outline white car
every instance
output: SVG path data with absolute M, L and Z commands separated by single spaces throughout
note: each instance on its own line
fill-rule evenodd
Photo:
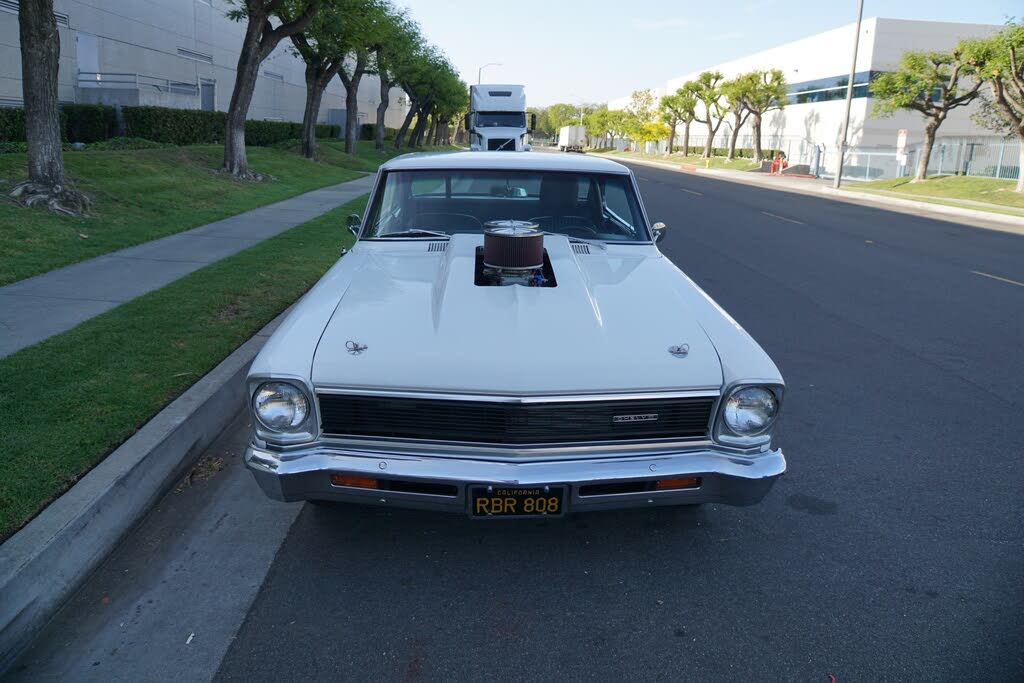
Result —
M 255 431 L 244 459 L 267 495 L 278 500 L 338 501 L 461 512 L 476 517 L 550 516 L 596 509 L 718 503 L 745 505 L 759 502 L 787 466 L 771 440 L 785 386 L 776 365 L 738 323 L 657 249 L 665 225 L 649 223 L 630 169 L 606 159 L 552 154 L 467 152 L 405 155 L 381 166 L 365 217 L 349 218 L 358 241 L 307 294 L 274 333 L 251 366 L 247 384 Z

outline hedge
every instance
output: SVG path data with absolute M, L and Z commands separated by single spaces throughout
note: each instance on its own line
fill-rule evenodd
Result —
M 376 124 L 368 123 L 361 124 L 359 138 L 361 140 L 376 140 Z M 384 136 L 385 140 L 394 139 L 397 135 L 398 130 L 393 128 L 386 127 Z
M 25 142 L 26 139 L 24 108 L 16 108 L 0 107 L 0 142 Z M 63 141 L 67 141 L 67 117 L 62 110 L 59 114 L 61 135 Z
M 101 104 L 65 104 L 62 109 L 67 118 L 66 131 L 67 139 L 72 142 L 91 143 L 109 139 L 117 135 L 117 122 L 116 111 L 113 106 Z
M 122 107 L 126 136 L 179 145 L 222 143 L 226 114 L 219 112 L 150 106 Z M 246 124 L 246 144 L 252 146 L 268 146 L 283 141 L 301 137 L 301 123 L 272 121 L 248 120 Z M 322 138 L 337 138 L 339 131 L 339 125 L 317 124 L 316 135 Z

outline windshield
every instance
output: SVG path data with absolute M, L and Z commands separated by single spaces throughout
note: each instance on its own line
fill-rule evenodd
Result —
M 530 171 L 455 170 L 451 171 L 388 171 L 373 200 L 364 238 L 429 237 L 438 233 L 482 233 L 485 222 L 500 220 L 524 220 L 536 223 L 542 230 L 578 238 L 607 241 L 646 242 L 649 238 L 629 175 Z
M 523 128 L 526 124 L 526 116 L 524 112 L 477 112 L 475 125 L 479 128 L 507 127 L 518 128 Z

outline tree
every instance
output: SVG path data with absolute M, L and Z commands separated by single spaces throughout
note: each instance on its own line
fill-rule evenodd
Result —
M 910 51 L 904 53 L 896 70 L 883 73 L 870 83 L 871 95 L 877 99 L 872 110 L 874 115 L 889 116 L 899 110 L 910 110 L 919 112 L 925 117 L 924 142 L 918 161 L 914 182 L 925 180 L 929 161 L 937 131 L 951 110 L 971 103 L 978 95 L 982 82 L 976 79 L 972 82 L 967 82 L 973 74 L 973 67 L 962 60 L 960 53 L 955 50 L 951 53 Z
M 257 79 L 259 66 L 270 54 L 282 40 L 304 30 L 320 9 L 321 0 L 230 0 L 240 6 L 228 12 L 226 16 L 238 21 L 246 20 L 246 29 L 236 69 L 234 86 L 225 123 L 224 170 L 239 178 L 250 178 L 245 146 L 245 123 Z M 279 19 L 279 25 L 275 27 L 271 18 Z M 281 21 L 282 16 L 293 18 Z
M 291 36 L 295 51 L 305 63 L 306 98 L 303 116 L 301 152 L 306 158 L 315 159 L 316 155 L 315 134 L 323 93 L 330 82 L 337 74 L 346 57 L 344 38 L 347 29 L 348 19 L 335 4 L 322 9 L 304 30 Z
M 423 39 L 418 26 L 405 12 L 397 12 L 389 8 L 390 18 L 373 48 L 377 67 L 377 73 L 380 83 L 380 100 L 376 113 L 375 146 L 378 151 L 384 151 L 385 122 L 386 112 L 390 102 L 390 89 L 396 85 L 401 65 L 414 58 L 417 50 Z
M 722 74 L 718 72 L 705 71 L 700 74 L 696 80 L 685 83 L 683 89 L 694 97 L 696 101 L 703 105 L 702 113 L 704 118 L 695 115 L 694 120 L 707 125 L 707 138 L 703 158 L 709 159 L 712 154 L 714 138 L 723 120 L 724 114 L 723 95 L 721 91 Z
M 553 136 L 556 130 L 552 124 L 549 115 L 547 107 L 528 107 L 526 113 L 536 115 L 537 121 L 535 132 L 549 136 Z
M 761 142 L 762 118 L 764 114 L 772 110 L 783 108 L 787 101 L 787 92 L 788 86 L 781 70 L 777 69 L 770 69 L 751 72 L 742 76 L 747 82 L 740 95 L 743 105 L 752 116 L 752 130 L 754 150 L 754 161 L 759 164 L 763 161 Z
M 631 100 L 625 111 L 625 126 L 627 134 L 636 141 L 641 142 L 646 133 L 645 125 L 651 122 L 654 117 L 655 107 L 654 96 L 650 90 L 639 90 L 632 93 Z M 644 152 L 642 146 L 640 152 Z
M 66 185 L 64 170 L 57 92 L 60 49 L 59 36 L 53 11 L 53 0 L 21 0 L 18 13 L 22 67 L 24 108 L 28 159 L 28 179 L 15 187 L 10 194 L 28 205 L 44 203 L 53 211 L 75 215 L 83 213 L 90 207 L 88 198 Z
M 661 99 L 658 106 L 661 121 L 669 126 L 669 154 L 673 153 L 674 144 L 677 126 L 681 123 L 685 125 L 684 134 L 684 155 L 688 153 L 687 149 L 689 140 L 689 127 L 693 119 L 696 102 L 695 98 L 680 87 L 676 92 Z
M 976 70 L 976 75 L 988 85 L 993 105 L 1011 130 L 1015 133 L 1020 141 L 1019 172 L 1015 192 L 1024 192 L 1024 24 L 1011 23 L 993 37 L 987 39 L 963 41 L 957 48 L 965 62 Z
M 741 128 L 751 113 L 744 104 L 743 100 L 747 90 L 751 85 L 751 80 L 742 75 L 733 79 L 723 82 L 721 86 L 721 91 L 728 101 L 729 113 L 734 117 L 728 145 L 727 160 L 734 159 L 737 141 Z

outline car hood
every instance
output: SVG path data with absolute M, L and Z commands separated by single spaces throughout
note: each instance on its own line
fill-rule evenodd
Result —
M 312 377 L 313 385 L 495 394 L 563 394 L 720 388 L 723 374 L 715 348 L 676 288 L 688 281 L 652 246 L 589 247 L 590 255 L 575 253 L 565 236 L 546 236 L 545 244 L 557 283 L 557 287 L 479 286 L 474 284 L 475 248 L 483 242 L 481 235 L 454 235 L 443 253 L 429 252 L 428 242 L 360 242 L 348 259 L 358 254 L 352 279 L 325 328 L 314 355 Z M 671 355 L 668 348 L 685 344 L 690 348 L 685 358 Z

